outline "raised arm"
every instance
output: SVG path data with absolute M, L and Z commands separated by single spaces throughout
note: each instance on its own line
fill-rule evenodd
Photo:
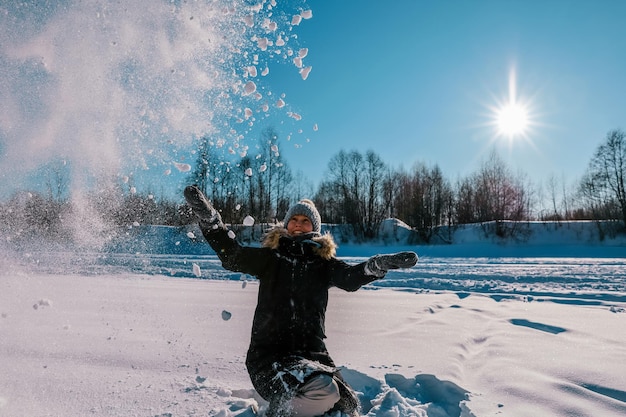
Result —
M 219 213 L 196 186 L 187 186 L 184 191 L 185 198 L 192 210 L 199 220 L 199 226 L 205 238 L 222 262 L 222 266 L 226 269 L 236 272 L 240 272 L 256 276 L 258 276 L 265 267 L 270 257 L 267 249 L 247 247 L 240 245 L 229 232 L 223 222 Z
M 355 291 L 362 286 L 379 279 L 383 278 L 390 269 L 410 268 L 417 263 L 418 257 L 416 253 L 412 252 L 401 252 L 393 254 L 376 255 L 361 263 L 356 265 L 350 265 L 340 260 L 335 259 L 331 265 L 331 285 L 338 287 L 347 291 Z

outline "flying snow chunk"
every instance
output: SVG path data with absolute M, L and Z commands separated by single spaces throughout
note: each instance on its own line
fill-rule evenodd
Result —
M 313 67 L 309 66 L 308 67 L 302 68 L 299 72 L 303 80 L 305 80 L 307 79 L 309 74 Z
M 253 173 L 252 174 L 252 170 L 251 168 L 247 168 L 245 171 L 245 175 L 249 177 L 251 177 Z
M 259 169 L 259 173 L 260 171 L 261 173 L 266 171 L 267 170 L 267 166 L 264 162 L 260 167 Z
M 276 153 L 277 151 L 278 153 L 278 146 L 275 144 L 274 143 L 271 147 L 271 151 Z
M 232 239 L 235 239 L 236 235 L 235 234 L 232 230 L 229 230 L 228 233 L 228 237 Z
M 257 39 L 257 47 L 262 51 L 266 51 L 269 44 L 269 42 L 268 38 L 265 37 Z
M 296 26 L 300 24 L 303 18 L 304 19 L 308 19 L 312 18 L 312 12 L 311 10 L 307 10 L 302 12 L 298 15 L 293 16 L 291 21 L 291 25 Z
M 283 99 L 281 97 L 276 103 L 277 108 L 281 108 L 285 106 L 285 103 Z
M 316 124 L 314 124 L 313 129 L 314 131 L 318 131 L 318 125 Z
M 194 262 L 192 266 L 193 272 L 193 274 L 197 277 L 201 277 L 201 270 L 199 265 L 195 263 Z
M 195 239 L 196 238 L 195 234 L 191 231 L 190 230 L 187 234 L 187 237 L 191 239 Z
M 232 316 L 232 314 L 226 310 L 223 310 L 221 314 L 224 321 L 229 321 Z
M 255 220 L 252 216 L 248 215 L 243 219 L 243 225 L 246 226 L 253 226 L 255 222 Z
M 174 166 L 181 172 L 189 172 L 191 169 L 191 165 L 184 163 L 173 162 Z
M 256 91 L 256 87 L 257 88 L 255 83 L 251 81 L 248 81 L 244 86 L 244 96 L 246 96 L 252 94 Z
M 302 116 L 297 113 L 292 112 L 288 112 L 288 116 L 298 121 L 300 121 L 302 118 Z

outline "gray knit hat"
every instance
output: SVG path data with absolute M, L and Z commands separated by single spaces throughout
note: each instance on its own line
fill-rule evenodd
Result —
M 287 212 L 283 222 L 286 228 L 286 226 L 293 216 L 298 215 L 304 215 L 311 221 L 313 229 L 312 231 L 319 234 L 321 233 L 321 217 L 314 204 L 311 200 L 307 199 L 303 199 L 297 203 L 290 207 L 290 208 Z

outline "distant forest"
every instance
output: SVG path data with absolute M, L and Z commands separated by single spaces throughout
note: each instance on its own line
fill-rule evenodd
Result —
M 520 222 L 581 220 L 614 221 L 618 230 L 623 231 L 626 218 L 626 134 L 621 130 L 610 131 L 591 157 L 586 172 L 577 184 L 566 184 L 565 179 L 550 178 L 542 185 L 532 184 L 523 173 L 513 173 L 494 150 L 471 175 L 453 180 L 445 177 L 438 166 L 418 163 L 408 170 L 391 167 L 373 151 L 343 150 L 329 158 L 326 179 L 315 189 L 300 175 L 294 174 L 287 161 L 278 152 L 279 138 L 273 129 L 268 129 L 260 136 L 258 152 L 229 162 L 215 154 L 215 145 L 210 137 L 202 137 L 186 184 L 197 184 L 220 210 L 225 223 L 240 224 L 245 216 L 250 215 L 259 223 L 272 223 L 282 220 L 289 206 L 302 198 L 311 198 L 318 208 L 324 223 L 351 224 L 356 237 L 364 240 L 376 237 L 380 223 L 387 218 L 397 218 L 413 228 L 423 242 L 429 242 L 439 226 L 452 226 L 472 223 L 491 222 L 496 225 L 493 233 L 503 238 L 517 233 L 513 225 Z M 67 198 L 68 176 L 61 168 L 48 171 L 45 180 L 47 193 L 21 192 L 0 205 L 0 227 L 7 239 L 25 237 L 43 237 L 62 240 L 70 238 L 72 225 L 81 222 L 80 227 L 102 230 L 105 224 L 119 229 L 141 224 L 183 226 L 195 221 L 188 207 L 180 201 L 172 201 L 133 189 L 120 180 L 110 187 L 96 190 L 79 202 Z

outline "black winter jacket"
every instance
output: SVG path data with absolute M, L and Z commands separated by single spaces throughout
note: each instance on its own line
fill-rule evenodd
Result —
M 325 318 L 329 288 L 336 287 L 348 291 L 354 291 L 378 278 L 365 274 L 364 263 L 350 265 L 336 258 L 336 245 L 330 234 L 311 238 L 291 237 L 284 228 L 275 228 L 266 235 L 260 247 L 242 246 L 223 229 L 203 229 L 203 234 L 222 262 L 224 269 L 256 276 L 259 280 L 258 300 L 253 322 L 250 347 L 247 354 L 246 365 L 256 390 L 266 399 L 276 392 L 267 382 L 276 372 L 276 363 L 284 363 L 294 356 L 312 360 L 331 367 L 335 366 L 327 351 L 325 344 Z

